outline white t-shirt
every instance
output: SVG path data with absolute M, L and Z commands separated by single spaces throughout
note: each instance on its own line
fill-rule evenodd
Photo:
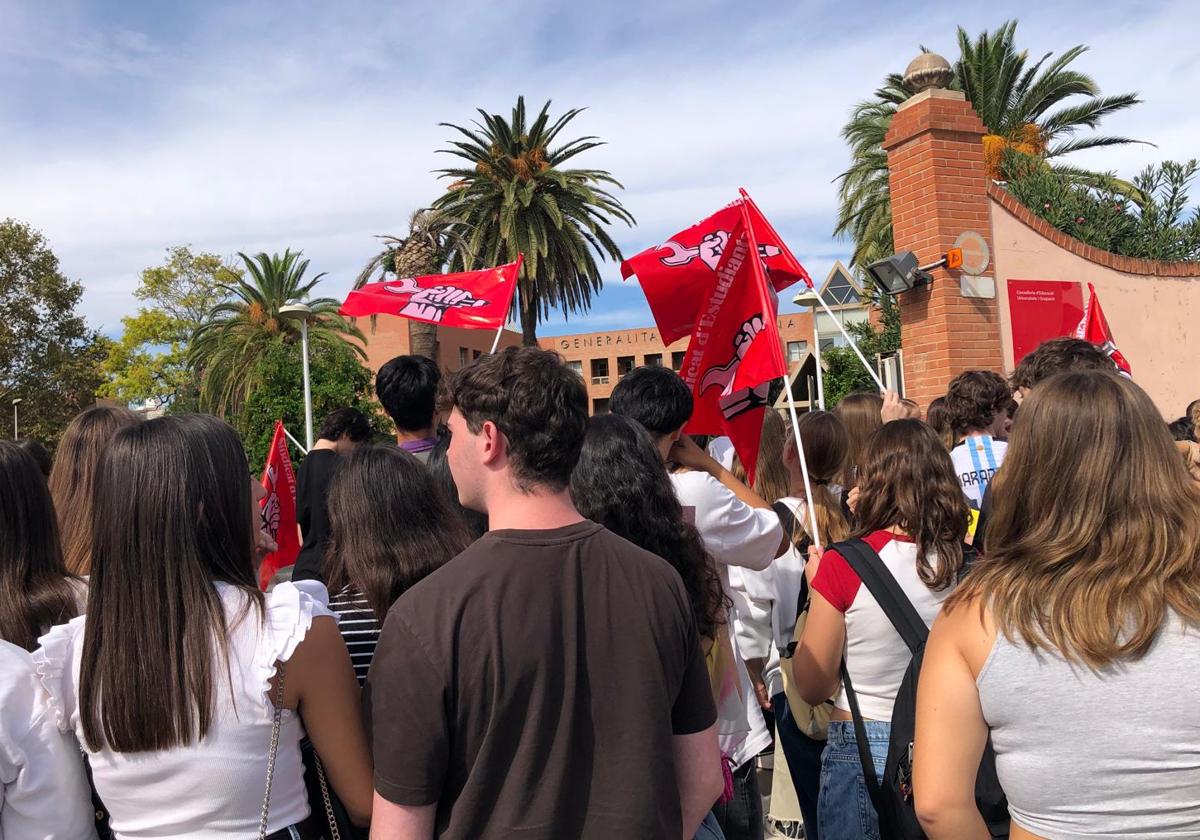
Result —
M 708 450 L 709 455 L 726 469 L 732 470 L 734 461 L 736 454 L 732 441 L 728 436 L 721 436 L 713 438 L 709 443 Z
M 863 717 L 872 720 L 890 722 L 896 696 L 911 661 L 911 654 L 903 640 L 870 592 L 840 553 L 831 549 L 824 553 L 811 587 L 845 616 L 845 636 L 844 657 Z M 864 539 L 877 553 L 927 626 L 931 625 L 943 602 L 953 590 L 953 586 L 938 592 L 930 590 L 920 579 L 917 569 L 917 545 L 910 539 L 879 530 Z M 850 712 L 843 685 L 833 700 L 837 709 Z
M 48 696 L 38 681 L 33 658 L 23 649 L 0 639 L 0 840 L 21 840 L 25 838 L 95 838 L 94 817 L 80 752 L 73 736 L 58 730 L 55 715 Z
M 123 840 L 174 836 L 206 840 L 244 840 L 257 832 L 263 802 L 274 708 L 269 695 L 277 661 L 288 661 L 317 617 L 333 617 L 327 606 L 328 592 L 318 580 L 281 583 L 267 595 L 264 622 L 240 589 L 225 583 L 214 584 L 224 604 L 229 627 L 229 666 L 232 683 L 224 679 L 224 668 L 216 669 L 213 720 L 204 740 L 153 753 L 117 753 L 107 748 L 88 753 L 96 789 L 108 809 L 114 834 Z M 84 635 L 83 617 L 54 628 L 40 640 L 42 647 L 34 655 L 41 681 L 50 694 L 60 730 L 83 736 L 77 696 Z M 304 729 L 296 712 L 283 710 L 270 805 L 268 834 L 304 820 L 310 813 L 299 748 Z
M 989 434 L 970 435 L 951 450 L 951 457 L 957 475 L 964 492 L 973 508 L 979 510 L 985 490 L 1003 461 L 1008 443 L 993 439 Z
M 734 615 L 729 627 L 744 707 L 738 720 L 718 720 L 718 734 L 722 751 L 740 767 L 768 746 L 771 740 L 737 642 L 736 625 L 740 615 L 749 615 L 752 609 L 744 591 L 731 586 L 731 578 L 742 569 L 763 570 L 770 566 L 783 535 L 774 510 L 753 508 L 741 501 L 727 488 L 706 472 L 686 471 L 671 474 L 671 480 L 685 515 L 698 528 L 706 549 L 718 564 L 724 589 L 734 603 Z

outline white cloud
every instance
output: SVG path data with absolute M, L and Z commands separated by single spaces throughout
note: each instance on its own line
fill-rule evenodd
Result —
M 738 8 L 712 3 L 606 7 L 585 12 L 539 0 L 430 6 L 352 3 L 288 13 L 271 3 L 192 9 L 197 18 L 173 27 L 94 21 L 83 3 L 67 14 L 0 0 L 10 25 L 0 39 L 0 70 L 18 73 L 29 85 L 0 99 L 1 211 L 43 228 L 69 274 L 85 280 L 85 307 L 91 321 L 111 332 L 136 305 L 131 295 L 140 269 L 159 260 L 165 247 L 184 242 L 223 254 L 302 247 L 316 271 L 330 272 L 324 294 L 341 294 L 376 246 L 375 233 L 402 232 L 409 210 L 431 200 L 442 188 L 431 171 L 452 159 L 434 153 L 451 135 L 436 123 L 470 121 L 476 106 L 505 111 L 522 91 L 534 105 L 553 97 L 556 107 L 589 106 L 572 128 L 609 141 L 579 163 L 609 169 L 628 187 L 622 198 L 640 226 L 613 232 L 628 254 L 652 244 L 709 213 L 747 186 L 817 279 L 849 248 L 832 240 L 836 177 L 847 160 L 838 132 L 852 103 L 869 95 L 887 69 L 901 69 L 920 42 L 951 55 L 954 22 L 974 31 L 1004 19 L 987 7 L 946 4 L 909 18 L 831 6 Z M 1091 152 L 1078 162 L 1130 173 L 1150 161 L 1193 156 L 1200 118 L 1187 102 L 1200 84 L 1195 17 L 1184 2 L 1145 12 L 1078 2 L 1024 10 L 1019 37 L 1035 53 L 1084 41 L 1093 48 L 1079 63 L 1109 92 L 1139 89 L 1147 104 L 1106 121 L 1103 130 L 1154 141 L 1159 148 L 1134 147 Z M 643 305 L 627 306 L 615 266 L 607 266 L 602 308 L 567 325 L 621 326 L 620 317 L 646 318 Z

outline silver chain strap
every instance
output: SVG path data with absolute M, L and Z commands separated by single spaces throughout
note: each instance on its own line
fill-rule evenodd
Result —
M 271 791 L 279 743 L 283 705 L 283 694 L 285 671 L 284 663 L 278 662 L 277 679 L 273 702 L 274 708 L 271 737 L 268 757 L 265 792 L 261 813 L 258 836 L 259 840 L 266 840 Z M 326 793 L 326 802 L 328 798 Z
M 314 750 L 313 755 L 316 768 L 326 815 L 331 835 L 331 840 L 341 840 L 340 834 L 330 795 L 322 762 Z

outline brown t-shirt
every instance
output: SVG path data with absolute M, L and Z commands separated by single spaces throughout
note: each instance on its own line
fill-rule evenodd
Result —
M 601 838 L 678 839 L 682 830 L 671 737 L 705 730 L 717 718 L 686 590 L 668 563 L 589 521 L 557 529 L 492 531 L 401 597 L 388 613 L 363 696 L 372 729 L 376 790 L 393 803 L 416 806 L 438 803 L 436 837 L 446 840 Z

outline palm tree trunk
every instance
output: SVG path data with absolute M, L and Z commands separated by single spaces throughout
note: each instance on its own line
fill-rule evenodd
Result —
M 432 360 L 437 364 L 438 358 L 437 325 L 409 319 L 408 323 L 409 337 L 409 354 L 423 356 Z
M 533 347 L 538 346 L 536 331 L 536 302 L 527 299 L 525 295 L 520 294 L 520 306 L 522 337 L 522 346 Z

